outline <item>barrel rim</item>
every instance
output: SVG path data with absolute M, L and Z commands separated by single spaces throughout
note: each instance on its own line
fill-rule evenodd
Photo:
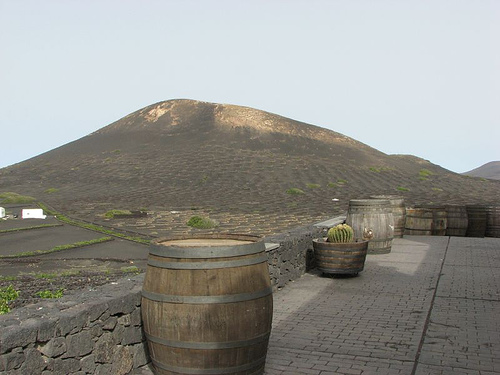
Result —
M 381 194 L 382 195 L 371 195 L 370 198 L 373 199 L 389 200 L 391 205 L 393 206 L 400 207 L 404 207 L 405 203 L 405 201 L 404 197 L 396 195 L 388 195 L 390 194 L 385 195 Z
M 154 241 L 150 244 L 150 249 L 149 253 L 160 257 L 177 258 L 200 259 L 231 257 L 256 254 L 261 252 L 265 252 L 265 244 L 262 237 L 253 235 L 235 234 L 205 234 L 185 235 L 161 238 Z M 248 243 L 233 245 L 219 246 L 198 246 L 200 245 L 188 246 L 162 245 L 163 242 L 179 240 L 188 240 L 190 239 L 205 239 L 209 240 L 214 239 L 226 239 L 246 241 L 252 242 Z
M 391 204 L 390 200 L 386 199 L 352 199 L 350 200 L 349 201 L 349 206 L 390 206 Z

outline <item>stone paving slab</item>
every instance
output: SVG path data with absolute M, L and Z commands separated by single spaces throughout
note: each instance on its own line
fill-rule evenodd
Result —
M 483 238 L 465 238 L 451 237 L 450 242 L 439 283 L 419 361 L 417 375 L 432 374 L 489 374 L 500 373 L 500 243 L 499 239 Z

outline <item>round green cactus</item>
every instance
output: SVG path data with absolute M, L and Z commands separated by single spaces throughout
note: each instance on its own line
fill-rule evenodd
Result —
M 331 228 L 330 228 L 327 234 L 327 241 L 337 243 L 346 243 L 353 242 L 354 238 L 354 233 L 353 228 L 346 224 L 340 224 L 336 226 Z

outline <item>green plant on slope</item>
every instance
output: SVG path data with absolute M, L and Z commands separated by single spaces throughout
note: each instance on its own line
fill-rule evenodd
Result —
M 286 190 L 286 193 L 292 195 L 299 195 L 304 194 L 306 193 L 302 190 L 298 188 L 291 188 Z
M 136 266 L 129 266 L 127 267 L 122 267 L 121 270 L 124 273 L 132 273 L 137 274 L 141 273 L 141 270 Z
M 115 216 L 122 215 L 130 215 L 133 213 L 129 210 L 122 210 L 114 209 L 106 212 L 104 215 L 107 218 L 114 218 Z
M 419 171 L 419 175 L 421 179 L 426 179 L 434 173 L 427 169 L 422 169 Z
M 219 224 L 217 222 L 211 219 L 202 217 L 200 216 L 192 216 L 188 221 L 186 224 L 191 227 L 199 229 L 210 229 L 215 227 Z
M 19 291 L 15 290 L 11 284 L 9 287 L 0 288 L 0 315 L 3 314 L 10 312 L 9 303 L 9 302 L 14 300 L 18 298 L 19 296 Z
M 54 292 L 53 292 L 49 290 L 45 290 L 37 292 L 36 295 L 37 296 L 41 298 L 48 299 L 50 299 L 61 298 L 63 295 L 64 288 L 61 288 Z

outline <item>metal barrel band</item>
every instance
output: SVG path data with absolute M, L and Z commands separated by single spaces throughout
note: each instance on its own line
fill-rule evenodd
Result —
M 265 356 L 246 364 L 238 366 L 233 367 L 221 368 L 209 368 L 205 369 L 201 368 L 193 368 L 181 367 L 173 366 L 161 363 L 153 359 L 152 361 L 155 367 L 163 369 L 163 370 L 181 374 L 198 375 L 209 375 L 226 374 L 230 374 L 245 371 L 257 367 L 265 363 Z
M 157 260 L 149 259 L 147 264 L 154 267 L 168 269 L 191 270 L 221 269 L 222 268 L 232 268 L 253 265 L 268 262 L 267 255 L 261 255 L 263 256 L 247 258 L 237 260 L 214 262 L 164 262 Z
M 166 295 L 142 290 L 142 297 L 153 301 L 160 302 L 187 304 L 214 304 L 233 303 L 253 300 L 267 296 L 272 294 L 272 287 L 268 287 L 259 291 L 251 293 L 244 293 L 227 295 L 209 296 L 190 296 Z
M 352 255 L 332 255 L 330 256 L 322 254 L 317 254 L 317 258 L 320 259 L 328 260 L 335 259 L 346 259 L 344 260 L 351 259 L 356 259 L 361 257 L 365 255 L 366 253 L 366 251 L 365 250 L 362 254 Z
M 233 246 L 202 247 L 204 246 L 190 247 L 167 246 L 159 245 L 150 245 L 149 253 L 160 257 L 197 259 L 204 258 L 214 258 L 231 257 L 255 254 L 261 252 L 265 252 L 265 244 L 262 242 L 255 242 L 249 244 Z M 199 250 L 203 247 L 203 251 Z
M 246 347 L 264 342 L 269 339 L 270 334 L 269 332 L 258 336 L 251 339 L 235 341 L 223 342 L 196 342 L 178 341 L 161 338 L 146 333 L 146 338 L 150 341 L 165 346 L 186 349 L 224 349 Z
M 373 243 L 378 243 L 392 241 L 393 239 L 393 237 L 387 237 L 389 238 L 381 239 L 372 239 L 368 242 Z

